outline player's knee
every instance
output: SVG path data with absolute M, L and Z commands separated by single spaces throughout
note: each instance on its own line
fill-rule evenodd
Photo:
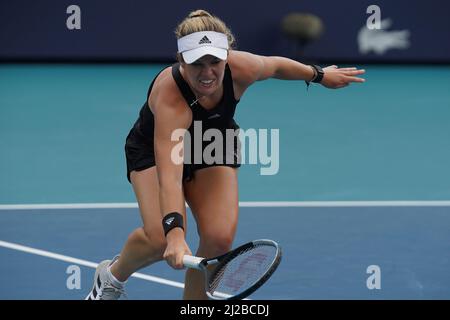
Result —
M 201 240 L 205 247 L 206 247 L 209 254 L 214 256 L 223 254 L 227 252 L 231 249 L 234 237 L 234 235 L 230 232 L 226 232 L 222 231 L 220 232 L 212 232 L 204 236 Z

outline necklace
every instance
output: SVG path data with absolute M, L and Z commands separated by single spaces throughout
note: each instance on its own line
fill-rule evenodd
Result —
M 198 104 L 197 103 L 200 99 L 204 97 L 205 96 L 202 96 L 198 98 L 191 103 L 190 106 L 191 108 L 194 104 Z

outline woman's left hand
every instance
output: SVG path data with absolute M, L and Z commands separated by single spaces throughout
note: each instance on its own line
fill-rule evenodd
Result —
M 324 74 L 323 78 L 321 82 L 322 85 L 328 88 L 335 89 L 342 88 L 348 86 L 351 82 L 356 82 L 360 83 L 365 82 L 365 79 L 357 77 L 365 73 L 365 69 L 358 69 L 355 67 L 339 68 L 335 65 L 333 65 L 323 68 Z

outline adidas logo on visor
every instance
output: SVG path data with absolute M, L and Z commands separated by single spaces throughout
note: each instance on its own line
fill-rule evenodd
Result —
M 205 36 L 199 41 L 199 44 L 204 44 L 209 43 L 210 45 L 211 41 L 207 38 L 209 37 Z

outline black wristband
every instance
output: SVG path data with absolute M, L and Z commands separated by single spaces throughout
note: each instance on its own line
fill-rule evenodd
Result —
M 322 81 L 324 74 L 323 70 L 320 66 L 316 65 L 310 65 L 315 69 L 316 73 L 316 77 L 312 80 L 312 82 L 319 83 Z
M 168 214 L 162 219 L 162 223 L 164 231 L 165 236 L 166 236 L 168 232 L 177 227 L 180 227 L 184 232 L 183 220 L 183 216 L 179 213 L 177 212 L 173 212 Z
M 307 86 L 307 90 L 308 89 L 311 82 L 318 83 L 319 83 L 322 81 L 324 74 L 323 70 L 320 66 L 316 65 L 310 65 L 310 67 L 312 67 L 315 74 L 313 79 L 309 81 L 304 80 Z

